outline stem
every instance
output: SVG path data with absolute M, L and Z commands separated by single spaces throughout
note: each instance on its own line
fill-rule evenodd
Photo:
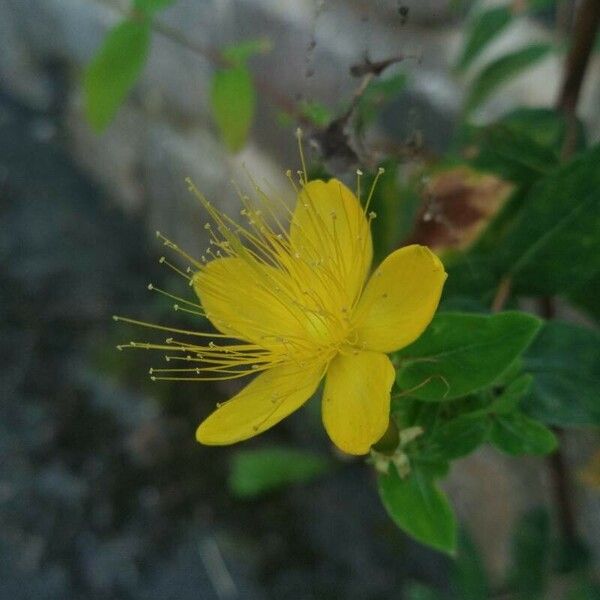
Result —
M 567 120 L 567 128 L 560 158 L 565 161 L 571 157 L 575 150 L 577 138 L 577 124 L 576 111 L 586 71 L 597 33 L 600 26 L 600 0 L 583 0 L 575 18 L 571 48 L 566 61 L 562 86 L 556 105 L 564 114 Z M 553 483 L 555 502 L 562 535 L 566 541 L 574 541 L 577 537 L 576 517 L 571 480 L 567 463 L 560 446 L 547 460 Z M 555 300 L 550 297 L 542 297 L 540 301 L 540 312 L 545 319 L 553 319 L 556 312 Z M 562 433 L 559 428 L 554 431 L 560 439 Z
M 564 455 L 560 448 L 547 458 L 547 463 L 549 467 L 553 486 L 554 497 L 559 525 L 563 539 L 568 542 L 574 542 L 577 538 L 576 512 L 575 510 L 573 493 L 569 471 Z M 555 433 L 559 439 L 559 442 L 562 443 L 560 430 L 555 428 Z
M 580 8 L 576 14 L 572 39 L 572 45 L 566 60 L 563 82 L 556 105 L 559 110 L 563 111 L 567 119 L 567 129 L 561 155 L 564 161 L 569 158 L 575 150 L 577 131 L 576 110 L 584 78 L 600 23 L 600 0 L 583 0 Z

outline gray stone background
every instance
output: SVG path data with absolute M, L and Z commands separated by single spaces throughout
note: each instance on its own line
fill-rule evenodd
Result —
M 83 267 L 72 272 L 73 285 L 57 305 L 58 315 L 88 310 L 96 318 L 108 301 L 104 291 L 120 279 L 118 267 L 131 274 L 155 253 L 146 235 L 158 228 L 190 250 L 201 248 L 202 218 L 182 179 L 190 175 L 208 197 L 223 206 L 236 206 L 230 179 L 243 179 L 244 168 L 280 189 L 287 189 L 284 170 L 299 165 L 293 130 L 277 124 L 277 109 L 266 95 L 260 98 L 258 116 L 246 149 L 232 157 L 223 147 L 210 117 L 207 96 L 213 66 L 190 49 L 158 33 L 153 36 L 150 60 L 138 85 L 105 133 L 95 136 L 82 117 L 81 75 L 109 28 L 120 20 L 129 3 L 121 0 L 0 0 L 0 91 L 10 100 L 2 104 L 0 123 L 15 137 L 3 139 L 2 179 L 20 173 L 15 189 L 28 189 L 33 213 L 7 212 L 17 225 L 2 247 L 23 269 L 8 268 L 9 282 L 23 280 L 22 294 L 46 308 L 31 262 L 22 262 L 24 251 L 53 253 L 61 239 L 24 241 L 30 226 L 49 206 L 34 207 L 40 198 L 64 208 L 66 216 L 78 214 L 77 195 L 93 198 L 102 190 L 97 206 L 118 211 L 121 220 L 138 224 L 117 229 L 129 242 L 139 242 L 132 259 L 123 267 L 125 242 L 115 234 L 108 239 L 106 279 L 97 280 Z M 373 143 L 419 129 L 426 144 L 443 149 L 457 116 L 468 80 L 454 76 L 451 66 L 462 41 L 463 23 L 444 0 L 383 1 L 349 0 L 179 0 L 157 19 L 191 43 L 213 48 L 262 35 L 274 42 L 272 52 L 252 59 L 251 70 L 291 100 L 320 101 L 334 108 L 350 97 L 358 82 L 349 76 L 349 67 L 368 56 L 374 60 L 401 53 L 412 57 L 398 67 L 410 75 L 409 88 L 398 106 L 407 119 L 380 123 L 370 135 Z M 266 597 L 243 556 L 258 556 L 254 548 L 229 553 L 233 533 L 214 534 L 212 520 L 194 514 L 194 530 L 180 535 L 163 558 L 155 579 L 143 579 L 138 538 L 126 532 L 102 537 L 91 531 L 77 534 L 78 546 L 64 551 L 76 553 L 80 583 L 68 568 L 43 561 L 62 510 L 77 510 L 79 498 L 87 497 L 89 480 L 74 475 L 68 461 L 52 460 L 39 470 L 16 430 L 3 432 L 16 460 L 0 481 L 0 513 L 6 525 L 14 513 L 1 510 L 25 484 L 11 481 L 16 472 L 40 488 L 24 495 L 25 503 L 41 502 L 37 509 L 43 511 L 50 500 L 60 507 L 56 524 L 43 532 L 20 525 L 19 516 L 0 538 L 0 546 L 12 548 L 0 557 L 4 571 L 21 572 L 31 588 L 7 578 L 0 586 L 0 597 L 97 598 L 184 598 L 325 597 L 301 593 L 303 572 L 287 572 L 288 584 L 272 582 Z M 483 549 L 488 567 L 498 576 L 506 569 L 510 529 L 524 509 L 546 502 L 551 492 L 543 460 L 507 460 L 486 449 L 456 466 L 447 485 L 460 514 Z M 340 488 L 358 499 L 350 519 L 370 514 L 354 478 L 343 475 L 316 492 L 323 508 L 310 504 L 310 493 L 301 491 L 293 501 L 298 517 L 313 525 L 308 537 L 324 561 L 336 554 L 336 568 L 356 568 L 374 584 L 346 598 L 398 597 L 380 592 L 394 583 L 376 558 L 334 546 L 322 530 L 349 524 L 334 513 Z M 174 416 L 165 424 L 153 393 L 125 398 L 133 414 L 123 422 L 115 392 L 106 381 L 94 397 L 118 422 L 128 462 L 144 461 L 144 443 L 159 444 L 179 422 Z M 486 121 L 517 105 L 551 106 L 560 82 L 562 57 L 552 55 L 496 93 L 476 118 Z M 554 34 L 547 22 L 520 20 L 487 49 L 484 59 L 528 41 L 550 39 Z M 600 139 L 600 55 L 595 54 L 579 108 L 592 140 Z M 600 554 L 600 494 L 576 485 L 581 532 Z M 204 581 L 201 567 L 225 552 L 235 583 Z M 575 471 L 590 454 L 595 440 L 577 435 L 566 439 L 567 455 Z M 39 148 L 48 148 L 56 160 L 30 190 L 27 181 Z M 68 191 L 51 183 L 53 172 L 64 164 L 88 182 Z M 143 305 L 145 280 L 132 277 L 139 290 L 132 292 L 120 280 L 118 286 L 127 306 Z M 197 589 L 213 590 L 197 596 L 192 587 L 173 592 L 173 582 L 193 574 Z M 148 482 L 141 501 L 151 511 L 157 490 Z M 35 342 L 13 330 L 22 354 Z M 354 524 L 352 541 L 359 545 L 369 531 Z M 196 459 L 195 467 L 203 470 L 210 454 Z M 19 383 L 4 387 L 16 399 L 21 379 Z M 399 16 L 399 4 L 409 7 L 408 20 Z M 205 540 L 200 547 L 201 562 L 194 553 L 197 539 Z M 87 372 L 76 368 L 79 385 Z M 80 251 L 73 247 L 67 261 Z M 372 483 L 364 473 L 359 481 Z M 275 537 L 267 544 L 283 543 Z

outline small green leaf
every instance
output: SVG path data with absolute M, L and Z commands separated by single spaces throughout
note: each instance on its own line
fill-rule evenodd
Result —
M 456 519 L 447 498 L 439 489 L 432 478 L 424 470 L 413 465 L 410 475 L 404 479 L 400 478 L 395 468 L 391 465 L 387 475 L 379 476 L 379 491 L 382 502 L 390 516 L 401 529 L 420 542 L 436 549 L 450 554 L 454 553 L 456 547 L 457 527 Z
M 86 118 L 98 133 L 107 127 L 139 76 L 147 58 L 150 39 L 150 23 L 145 20 L 126 20 L 115 27 L 108 33 L 100 50 L 88 67 L 84 77 L 84 97 Z
M 561 426 L 600 426 L 600 335 L 597 331 L 558 321 L 550 321 L 545 324 L 538 337 L 524 355 L 524 368 L 534 376 L 533 388 L 524 403 L 527 412 L 546 423 Z
M 507 54 L 487 65 L 477 77 L 473 83 L 466 104 L 466 109 L 471 112 L 484 101 L 504 82 L 542 59 L 553 48 L 548 44 L 535 44 Z
M 520 600 L 541 600 L 544 596 L 547 586 L 550 569 L 550 550 L 551 545 L 549 516 L 544 509 L 536 509 L 529 512 L 520 519 L 513 536 L 512 563 L 510 580 Z
M 494 401 L 489 409 L 496 414 L 501 415 L 511 413 L 517 410 L 522 399 L 531 389 L 533 381 L 532 375 L 528 374 L 524 374 L 510 383 Z
M 493 420 L 489 435 L 490 442 L 499 450 L 510 455 L 543 455 L 553 452 L 557 446 L 557 438 L 552 432 L 540 423 L 520 413 L 512 413 L 496 416 Z
M 303 116 L 319 127 L 323 127 L 330 123 L 333 118 L 333 115 L 329 108 L 323 104 L 316 102 L 301 101 L 299 108 Z
M 271 447 L 262 449 L 242 451 L 237 452 L 233 457 L 233 461 L 229 479 L 229 488 L 235 496 L 245 499 L 253 498 L 294 483 L 303 483 L 313 479 L 330 469 L 331 465 L 329 460 L 313 453 L 282 447 Z
M 511 21 L 513 16 L 510 10 L 507 6 L 497 6 L 489 9 L 477 14 L 468 27 L 468 37 L 464 45 L 462 53 L 457 65 L 458 70 L 465 70 L 472 62 L 499 33 L 501 33 Z
M 158 11 L 163 10 L 167 8 L 173 4 L 177 0 L 134 0 L 134 8 L 137 10 L 150 15 Z
M 525 313 L 507 312 L 491 316 L 456 313 L 438 313 L 424 334 L 414 343 L 397 353 L 400 364 L 397 377 L 397 384 L 403 390 L 410 390 L 410 395 L 421 400 L 438 401 L 454 399 L 485 388 L 501 375 L 526 348 L 535 336 L 541 324 L 539 319 Z
M 229 46 L 223 49 L 221 53 L 223 58 L 235 67 L 244 66 L 249 58 L 257 54 L 264 54 L 268 52 L 272 49 L 272 44 L 269 39 L 264 37 L 255 39 L 245 40 L 234 45 Z
M 213 77 L 211 96 L 211 104 L 214 117 L 226 145 L 232 152 L 238 152 L 246 142 L 254 116 L 256 101 L 256 93 L 250 73 L 246 67 L 239 66 L 233 68 L 218 70 Z
M 436 428 L 427 442 L 427 446 L 423 451 L 425 456 L 450 460 L 466 456 L 472 452 L 485 441 L 489 427 L 489 421 L 485 415 L 472 415 L 466 414 L 458 417 Z

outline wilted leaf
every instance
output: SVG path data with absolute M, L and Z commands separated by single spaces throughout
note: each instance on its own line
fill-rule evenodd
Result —
M 493 175 L 476 171 L 466 166 L 460 166 L 433 174 L 428 180 L 422 192 L 423 203 L 417 218 L 415 228 L 409 242 L 427 245 L 438 252 L 467 249 L 478 237 L 512 194 L 514 188 L 512 184 Z

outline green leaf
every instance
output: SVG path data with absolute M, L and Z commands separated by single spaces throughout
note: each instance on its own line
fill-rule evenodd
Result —
M 213 77 L 211 95 L 211 104 L 214 118 L 221 132 L 222 137 L 227 147 L 233 152 L 239 151 L 246 142 L 254 116 L 256 101 L 256 93 L 250 73 L 246 67 L 239 66 L 233 68 L 218 70 Z
M 541 177 L 550 173 L 559 163 L 559 155 L 558 150 L 542 144 L 531 135 L 525 127 L 503 120 L 488 126 L 477 129 L 472 137 L 471 143 L 475 146 L 478 155 L 470 162 L 476 169 L 491 171 L 511 181 L 518 183 L 531 184 Z
M 512 564 L 510 580 L 515 589 L 517 597 L 523 600 L 541 600 L 544 596 L 547 586 L 550 567 L 550 554 L 549 550 L 551 546 L 550 531 L 550 521 L 547 512 L 543 509 L 536 509 L 529 512 L 520 519 L 513 535 Z
M 489 435 L 490 442 L 499 450 L 510 455 L 543 455 L 553 452 L 557 446 L 557 438 L 552 432 L 539 422 L 519 413 L 512 413 L 505 415 L 498 415 L 493 420 Z
M 462 53 L 457 65 L 458 70 L 465 70 L 472 62 L 497 35 L 502 32 L 511 21 L 513 15 L 507 6 L 498 6 L 478 13 L 468 26 L 468 37 L 464 45 Z
M 138 78 L 147 58 L 150 39 L 150 23 L 145 20 L 126 20 L 115 27 L 108 33 L 101 48 L 88 67 L 83 80 L 85 115 L 95 131 L 100 132 L 107 127 Z
M 410 390 L 410 395 L 421 400 L 438 401 L 454 399 L 487 387 L 508 368 L 530 343 L 540 327 L 540 320 L 525 313 L 507 312 L 491 316 L 456 313 L 438 313 L 420 339 L 396 354 L 400 362 L 396 383 L 402 390 Z
M 501 84 L 542 59 L 552 48 L 549 44 L 535 44 L 507 54 L 487 65 L 477 77 L 471 86 L 470 92 L 466 104 L 467 111 L 472 111 L 490 96 Z
M 470 537 L 464 531 L 459 537 L 459 546 L 457 559 L 452 567 L 450 576 L 453 598 L 460 600 L 489 600 L 489 584 L 481 556 Z
M 422 469 L 413 465 L 410 475 L 404 479 L 400 478 L 395 468 L 391 465 L 387 475 L 380 475 L 379 480 L 379 493 L 383 504 L 390 516 L 401 529 L 420 542 L 436 549 L 450 554 L 454 553 L 456 547 L 457 529 L 456 519 L 447 498 L 436 485 L 432 477 Z
M 269 39 L 264 37 L 255 39 L 245 40 L 234 45 L 229 46 L 222 50 L 222 57 L 234 67 L 245 66 L 245 64 L 249 58 L 257 54 L 264 54 L 268 52 L 272 49 L 272 44 Z
M 403 589 L 403 593 L 402 597 L 406 600 L 442 600 L 442 596 L 435 589 L 417 582 L 409 582 Z
M 311 122 L 319 127 L 323 127 L 330 123 L 333 118 L 333 114 L 329 108 L 322 103 L 304 101 L 300 103 L 300 108 L 302 115 L 311 121 Z
M 423 451 L 425 456 L 448 460 L 459 458 L 469 454 L 485 441 L 489 427 L 489 421 L 485 415 L 474 415 L 466 414 L 458 417 L 436 428 L 427 442 L 427 446 Z
M 158 11 L 163 10 L 167 8 L 173 4 L 177 0 L 134 0 L 134 8 L 137 10 L 150 15 Z
M 529 374 L 524 374 L 510 383 L 494 401 L 489 409 L 496 414 L 501 415 L 511 413 L 517 410 L 522 399 L 531 389 L 533 381 L 533 376 Z
M 514 292 L 533 295 L 564 293 L 575 286 L 591 279 L 600 271 L 600 167 L 600 146 L 599 144 L 559 170 L 544 178 L 531 188 L 520 211 L 506 235 L 501 238 L 496 253 L 498 263 L 511 278 Z
M 254 498 L 294 483 L 303 483 L 311 480 L 332 468 L 329 460 L 313 453 L 282 447 L 272 447 L 263 449 L 240 451 L 234 455 L 229 480 L 229 487 L 233 494 L 239 498 L 247 499 Z
M 561 426 L 600 426 L 600 332 L 558 321 L 550 321 L 545 324 L 538 337 L 524 355 L 524 368 L 534 376 L 534 386 L 524 403 L 527 412 L 546 423 Z

